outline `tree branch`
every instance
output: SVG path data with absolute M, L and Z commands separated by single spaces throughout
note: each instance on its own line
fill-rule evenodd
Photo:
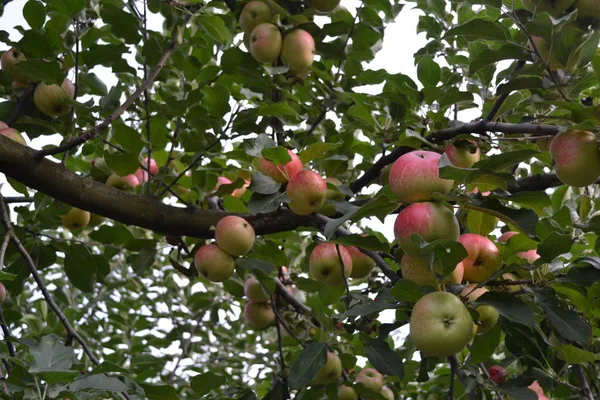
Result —
M 493 121 L 500 109 L 503 104 L 509 96 L 511 92 L 506 92 L 498 97 L 491 109 L 487 115 L 484 119 L 486 121 Z M 519 60 L 516 64 L 511 76 L 525 65 L 525 61 Z
M 575 365 L 574 367 L 576 370 L 580 381 L 582 393 L 587 399 L 592 400 L 594 399 L 593 395 L 582 367 L 581 365 Z
M 15 107 L 12 112 L 8 119 L 4 122 L 8 125 L 12 127 L 15 122 L 16 122 L 22 108 L 27 99 L 32 95 L 37 85 L 32 83 L 27 88 L 20 98 L 18 100 Z

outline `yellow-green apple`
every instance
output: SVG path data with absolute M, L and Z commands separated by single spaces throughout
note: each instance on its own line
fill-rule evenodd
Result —
M 5 71 L 12 80 L 20 84 L 27 84 L 27 78 L 23 75 L 19 73 L 18 63 L 26 60 L 24 53 L 19 50 L 15 48 L 11 48 L 5 52 L 0 59 L 0 64 L 3 71 Z
M 394 234 L 399 247 L 407 253 L 413 255 L 420 255 L 420 250 L 419 245 L 414 243 L 411 239 L 413 234 L 419 234 L 426 242 L 431 242 L 442 239 L 454 240 L 458 239 L 460 232 L 460 227 L 457 219 L 451 209 L 439 203 L 424 202 L 422 203 L 413 203 L 403 209 L 398 213 L 394 226 Z
M 400 267 L 403 278 L 411 281 L 420 286 L 431 286 L 438 289 L 438 282 L 434 273 L 429 268 L 428 257 L 412 256 L 406 253 L 402 257 Z M 447 276 L 442 279 L 439 283 L 445 284 L 460 283 L 462 280 L 464 271 L 462 263 L 459 263 L 455 269 Z
M 477 333 L 483 334 L 488 332 L 497 324 L 499 317 L 499 313 L 494 307 L 486 305 L 482 305 L 475 308 L 479 315 L 479 317 Z M 475 289 L 476 284 L 470 284 L 465 286 L 460 296 L 467 298 L 469 301 L 474 302 L 482 295 L 488 291 L 488 288 L 483 287 Z
M 194 258 L 194 262 L 198 272 L 211 282 L 222 282 L 231 277 L 233 274 L 235 267 L 235 263 L 233 257 L 227 253 L 215 244 L 201 246 L 196 252 Z
M 487 238 L 477 234 L 468 233 L 460 236 L 458 240 L 466 249 L 468 256 L 462 261 L 464 269 L 464 280 L 474 283 L 481 282 L 491 277 L 497 271 L 502 267 L 502 258 L 498 249 L 494 243 Z
M 554 167 L 555 172 L 560 181 L 569 186 L 581 187 L 589 185 L 595 182 L 600 176 L 600 152 L 596 138 L 594 133 L 587 131 L 567 131 L 561 132 L 555 136 L 550 145 L 550 152 L 555 164 Z
M 338 400 L 359 400 L 358 396 L 353 388 L 345 385 L 341 385 L 338 392 Z
M 539 150 L 539 151 L 544 152 L 549 151 L 549 147 L 551 140 L 547 138 L 543 138 L 545 139 L 537 139 L 535 142 Z
M 350 278 L 363 278 L 369 275 L 376 265 L 374 260 L 370 257 L 360 251 L 357 247 L 353 246 L 346 246 L 346 249 L 350 255 L 352 260 L 352 270 L 350 274 Z
M 417 150 L 403 155 L 396 160 L 391 169 L 389 179 L 391 189 L 402 202 L 417 202 L 430 200 L 435 192 L 446 194 L 450 192 L 453 185 L 453 181 L 439 178 L 439 166 L 440 154 L 434 152 Z
M 538 14 L 544 12 L 546 12 L 555 17 L 559 16 L 567 10 L 576 0 L 522 0 L 523 7 L 531 12 Z
M 387 400 L 395 400 L 395 396 L 392 390 L 388 387 L 384 386 L 381 391 L 381 395 Z
M 283 64 L 289 67 L 289 71 L 296 74 L 299 74 L 304 72 L 312 65 L 315 52 L 315 43 L 313 38 L 310 33 L 302 29 L 294 29 L 286 34 L 283 40 L 281 55 L 281 60 Z
M 262 23 L 254 28 L 250 37 L 250 52 L 254 59 L 261 63 L 272 63 L 277 60 L 281 52 L 282 42 L 282 36 L 280 30 L 276 25 L 269 23 Z
M 258 280 L 254 276 L 250 276 L 245 282 L 244 287 L 244 293 L 247 298 L 252 302 L 265 302 L 269 300 L 269 296 L 264 289 Z
M 84 227 L 88 225 L 90 220 L 90 212 L 83 210 L 74 207 L 68 212 L 62 216 L 62 222 L 64 227 L 71 230 L 76 230 Z
M 97 214 L 90 214 L 90 220 L 88 224 L 88 227 L 94 227 L 99 225 L 103 223 L 104 222 L 106 218 Z
M 0 304 L 4 303 L 4 300 L 5 302 L 7 296 L 7 292 L 5 287 L 1 282 L 0 285 Z
M 140 185 L 138 178 L 134 174 L 130 174 L 122 177 L 118 175 L 113 173 L 109 177 L 106 182 L 107 186 L 116 188 L 117 189 L 127 191 L 132 191 Z
M 337 201 L 345 201 L 345 195 L 340 191 L 337 188 L 342 185 L 341 181 L 334 177 L 328 177 L 323 179 L 328 185 L 326 193 L 326 200 Z M 326 202 L 318 212 L 322 214 L 328 216 L 335 216 L 336 212 L 334 205 L 331 203 Z M 335 186 L 336 188 L 331 188 L 331 186 Z
M 500 384 L 505 382 L 508 375 L 506 369 L 499 365 L 493 365 L 495 366 L 490 366 L 488 369 L 488 374 L 490 375 L 490 379 L 496 384 Z
M 309 215 L 319 210 L 324 203 L 327 189 L 325 181 L 315 172 L 307 170 L 303 170 L 295 174 L 290 180 L 287 186 L 286 192 L 290 200 L 288 206 L 296 215 Z
M 315 8 L 320 12 L 324 12 L 324 13 L 332 11 L 339 5 L 341 0 L 309 0 L 308 3 L 310 7 L 314 7 Z
M 481 157 L 481 153 L 480 148 L 477 142 L 473 140 L 469 140 L 470 145 L 461 145 L 457 147 L 455 144 L 451 144 L 445 149 L 445 153 L 453 165 L 460 168 L 471 168 L 475 163 L 479 161 Z M 476 147 L 473 149 L 472 147 Z
M 27 144 L 24 138 L 19 131 L 13 128 L 6 127 L 8 128 L 0 128 L 0 135 L 4 136 L 22 145 L 26 146 Z
M 528 390 L 529 389 L 537 394 L 537 399 L 540 400 L 549 400 L 549 399 L 544 393 L 543 389 L 536 380 L 530 385 L 528 386 Z
M 244 312 L 244 316 L 247 322 L 254 327 L 258 329 L 264 329 L 273 324 L 275 319 L 275 315 L 273 311 L 272 306 L 269 302 L 254 302 L 250 301 L 245 305 Z
M 239 20 L 240 26 L 243 32 L 249 35 L 253 31 L 255 27 L 262 23 L 270 22 L 272 17 L 272 12 L 270 6 L 266 3 L 262 1 L 251 1 L 246 4 L 241 13 Z
M 70 112 L 72 107 L 69 101 L 74 96 L 75 88 L 71 81 L 65 78 L 61 86 L 55 84 L 47 85 L 42 82 L 36 88 L 34 94 L 34 103 L 41 112 L 51 117 L 56 117 L 65 115 Z
M 280 164 L 276 165 L 264 158 L 260 158 L 256 164 L 256 167 L 259 172 L 274 179 L 275 181 L 283 184 L 289 181 L 294 175 L 302 170 L 302 163 L 298 156 L 295 153 L 288 149 L 287 151 L 291 159 L 291 160 L 284 165 Z
M 255 232 L 251 224 L 241 217 L 231 215 L 220 220 L 216 226 L 215 233 L 215 238 L 218 246 L 232 256 L 238 256 L 246 254 L 252 249 L 255 239 Z
M 583 19 L 596 19 L 596 20 L 600 19 L 600 0 L 577 0 L 575 5 L 578 13 L 578 18 Z
M 427 356 L 446 357 L 461 351 L 472 340 L 473 320 L 467 308 L 457 296 L 447 292 L 431 292 L 420 298 L 413 307 L 410 319 L 410 337 L 415 346 Z
M 552 52 L 552 45 L 542 38 L 537 36 L 532 36 L 532 40 L 542 59 L 548 66 L 552 70 L 564 69 L 568 71 L 574 70 L 580 62 L 582 57 L 582 49 L 580 48 L 569 55 L 566 64 L 557 59 L 555 55 Z
M 148 174 L 147 170 L 149 170 L 152 176 L 158 174 L 159 170 L 158 166 L 155 160 L 151 158 L 150 161 L 150 168 L 148 169 L 148 158 L 143 158 L 141 162 L 142 166 L 136 170 L 135 175 L 140 183 L 144 183 L 148 181 Z
M 365 368 L 358 373 L 356 377 L 355 382 L 363 384 L 366 388 L 370 389 L 375 392 L 380 392 L 383 386 L 383 377 L 381 373 L 373 368 Z
M 540 258 L 540 255 L 538 254 L 536 249 L 533 249 L 521 252 L 518 252 L 517 255 L 521 258 L 525 260 L 530 264 L 533 264 L 536 260 Z M 510 238 L 518 234 L 518 232 L 508 231 L 501 235 L 498 239 L 498 243 L 507 243 Z
M 351 273 L 353 265 L 351 256 L 344 246 L 330 243 L 321 243 L 314 248 L 309 258 L 309 270 L 314 279 L 329 285 L 336 285 L 344 283 L 344 276 L 349 277 Z M 342 261 L 343 259 L 343 266 L 344 274 L 342 274 Z M 339 248 L 339 256 L 338 253 L 338 246 Z
M 337 355 L 332 352 L 328 352 L 326 364 L 318 371 L 314 379 L 315 382 L 322 385 L 325 385 L 336 382 L 341 376 L 342 372 L 342 368 L 341 361 Z

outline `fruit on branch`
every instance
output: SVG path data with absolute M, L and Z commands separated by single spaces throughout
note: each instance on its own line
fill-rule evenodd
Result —
M 16 48 L 12 48 L 6 51 L 5 51 L 0 60 L 1 69 L 10 77 L 10 79 L 19 84 L 24 85 L 28 82 L 27 78 L 23 75 L 19 73 L 18 64 L 19 63 L 26 60 L 25 54 Z
M 140 185 L 138 178 L 134 174 L 130 174 L 122 177 L 118 175 L 113 173 L 109 177 L 106 182 L 107 186 L 116 188 L 117 189 L 125 191 L 132 191 Z
M 356 377 L 355 382 L 363 384 L 366 388 L 370 389 L 375 392 L 381 392 L 383 385 L 383 375 L 373 368 L 365 368 L 358 373 Z
M 238 188 L 234 189 L 231 193 L 232 196 L 237 198 L 241 198 L 246 191 L 246 190 L 249 185 L 249 181 L 245 180 L 246 183 L 240 188 Z M 225 177 L 221 176 L 217 178 L 217 183 L 213 191 L 218 191 L 218 190 L 221 186 L 222 185 L 227 185 L 233 183 L 233 182 L 229 179 Z
M 519 285 L 498 285 L 492 287 L 492 290 L 496 291 L 513 292 L 517 292 L 521 289 Z M 506 282 L 516 281 L 520 279 L 519 276 L 516 275 L 512 273 L 504 273 L 496 280 Z M 524 270 L 523 270 L 521 271 L 528 272 Z
M 246 4 L 241 13 L 239 20 L 240 26 L 243 32 L 249 35 L 259 24 L 270 22 L 272 17 L 272 11 L 269 5 L 262 1 L 251 1 Z
M 275 319 L 275 315 L 270 302 L 254 302 L 250 301 L 245 305 L 244 312 L 244 316 L 247 322 L 252 326 L 258 329 L 264 329 L 270 326 L 274 323 Z
M 219 221 L 216 227 L 215 234 L 215 238 L 218 246 L 232 256 L 238 256 L 246 254 L 252 249 L 255 239 L 255 232 L 252 226 L 244 219 L 240 217 L 231 215 L 224 218 Z
M 458 140 L 458 141 L 450 145 L 445 149 L 445 153 L 454 166 L 461 168 L 470 168 L 481 159 L 481 151 L 477 142 L 473 140 Z
M 464 269 L 464 280 L 471 282 L 478 283 L 490 278 L 493 274 L 501 268 L 502 264 L 502 258 L 498 249 L 494 243 L 487 238 L 480 235 L 468 233 L 462 235 L 458 238 L 458 242 L 464 246 L 469 255 L 462 261 Z
M 384 386 L 381 391 L 381 395 L 387 400 L 395 400 L 395 396 L 392 390 L 388 387 Z
M 472 340 L 473 330 L 473 320 L 468 310 L 458 297 L 448 292 L 431 292 L 420 298 L 413 307 L 410 322 L 410 337 L 415 346 L 427 356 L 446 357 L 461 351 Z
M 83 210 L 73 207 L 66 214 L 62 216 L 62 222 L 64 227 L 71 230 L 76 230 L 84 227 L 89 224 L 91 215 L 88 211 Z
M 537 399 L 540 400 L 549 400 L 549 399 L 544 393 L 543 388 L 539 385 L 538 381 L 534 381 L 531 385 L 528 386 L 528 390 L 529 389 L 537 394 Z
M 315 172 L 307 170 L 303 170 L 295 174 L 290 180 L 287 186 L 287 194 L 291 200 L 288 205 L 293 212 L 298 215 L 309 215 L 318 211 L 324 203 L 327 189 L 325 181 Z
M 4 303 L 4 300 L 5 302 L 7 296 L 7 292 L 5 287 L 1 282 L 0 285 L 0 304 Z
M 346 246 L 346 249 L 350 255 L 352 260 L 352 269 L 350 275 L 351 278 L 363 278 L 368 276 L 376 266 L 375 262 L 372 258 L 365 254 L 360 251 L 357 247 L 353 246 Z
M 37 87 L 34 93 L 34 104 L 41 112 L 51 117 L 57 117 L 65 115 L 72 110 L 72 106 L 69 101 L 73 98 L 75 92 L 75 88 L 71 81 L 65 78 L 61 86 L 55 84 L 47 85 L 42 82 Z
M 144 183 L 148 181 L 148 160 L 146 157 L 142 159 L 141 164 L 143 167 L 138 168 L 135 173 L 135 175 L 140 183 Z M 159 170 L 158 166 L 155 160 L 151 158 L 150 161 L 150 166 L 149 171 L 152 176 L 158 174 Z
M 257 62 L 270 64 L 277 60 L 281 52 L 282 44 L 282 36 L 280 30 L 276 25 L 269 23 L 262 23 L 253 30 L 250 36 L 250 53 Z
M 424 241 L 431 242 L 442 239 L 457 240 L 460 234 L 460 227 L 457 219 L 451 209 L 439 203 L 423 202 L 425 203 L 413 203 L 403 209 L 398 213 L 394 226 L 394 234 L 400 248 L 410 255 L 420 255 L 420 246 L 412 241 L 412 235 L 417 234 L 421 236 Z
M 274 179 L 275 181 L 283 184 L 288 182 L 294 175 L 301 171 L 303 166 L 301 161 L 295 153 L 288 149 L 287 150 L 291 160 L 284 165 L 280 164 L 276 165 L 264 158 L 259 159 L 256 165 L 257 170 L 261 173 Z
M 428 151 L 417 150 L 403 155 L 396 160 L 392 167 L 389 178 L 391 189 L 402 202 L 415 202 L 431 200 L 433 193 L 437 192 L 442 194 L 446 194 L 450 192 L 453 185 L 453 181 L 439 178 L 439 166 L 440 154 Z
M 577 10 L 579 20 L 580 19 L 593 19 L 600 20 L 600 1 L 596 0 L 577 0 L 575 5 Z
M 90 214 L 90 220 L 88 224 L 88 227 L 94 227 L 99 225 L 105 222 L 106 218 L 97 214 Z
M 332 352 L 328 352 L 326 364 L 318 371 L 314 379 L 315 382 L 322 385 L 326 385 L 332 383 L 337 382 L 341 376 L 342 372 L 342 368 L 341 361 L 337 355 Z
M 309 258 L 309 270 L 314 279 L 329 285 L 338 285 L 344 283 L 344 276 L 349 277 L 353 268 L 351 255 L 344 246 L 330 243 L 321 243 L 314 248 Z M 343 269 L 344 273 L 342 273 L 342 260 L 343 262 Z
M 227 253 L 215 244 L 201 246 L 196 252 L 194 258 L 194 262 L 198 272 L 211 282 L 222 282 L 231 277 L 235 268 L 235 263 L 233 257 Z
M 533 13 L 539 14 L 540 13 L 546 12 L 554 17 L 558 17 L 566 11 L 576 0 L 521 0 L 524 8 Z
M 518 252 L 517 255 L 521 258 L 525 260 L 530 264 L 533 264 L 536 260 L 540 258 L 540 255 L 538 254 L 536 249 L 533 249 L 521 252 Z M 507 243 L 510 238 L 518 234 L 518 232 L 508 231 L 501 235 L 498 239 L 498 243 Z
M 345 195 L 340 191 L 336 188 L 342 185 L 341 181 L 334 177 L 328 177 L 323 179 L 328 185 L 326 193 L 326 200 L 337 201 L 345 201 Z M 333 216 L 337 213 L 333 204 L 326 202 L 318 212 L 322 214 L 328 216 Z M 335 189 L 331 188 L 331 185 L 335 186 Z
M 332 11 L 340 4 L 341 0 L 308 0 L 308 6 L 316 8 L 319 12 L 326 13 Z
M 582 57 L 582 48 L 578 49 L 571 53 L 568 58 L 566 63 L 565 63 L 557 58 L 552 45 L 542 38 L 537 36 L 532 36 L 532 40 L 538 52 L 545 64 L 552 70 L 564 69 L 568 71 L 574 70 L 578 65 Z
M 431 286 L 437 289 L 438 287 L 438 280 L 436 277 L 435 273 L 430 270 L 429 266 L 428 257 L 412 256 L 406 253 L 402 257 L 400 267 L 403 278 L 411 281 L 420 286 Z M 448 275 L 439 281 L 439 283 L 446 284 L 459 283 L 462 281 L 464 272 L 462 263 L 459 263 L 455 269 Z
M 345 385 L 341 385 L 338 392 L 338 400 L 359 400 L 358 396 L 353 388 Z
M 26 146 L 27 144 L 24 138 L 21 133 L 17 130 L 13 128 L 8 127 L 4 128 L 0 127 L 0 135 L 4 136 L 22 145 Z
M 476 310 L 479 315 L 477 333 L 483 334 L 488 332 L 497 324 L 499 317 L 499 312 L 494 307 L 486 305 L 477 306 Z M 489 291 L 487 288 L 483 287 L 475 289 L 476 284 L 471 284 L 464 287 L 463 291 L 461 292 L 461 296 L 467 298 L 470 302 L 475 302 L 480 296 Z
M 244 293 L 247 298 L 252 302 L 264 302 L 269 301 L 270 297 L 264 289 L 260 283 L 254 276 L 250 276 L 245 282 L 244 287 Z
M 311 65 L 312 65 L 315 53 L 315 43 L 311 34 L 304 30 L 300 29 L 294 29 L 286 34 L 286 35 L 283 39 L 281 54 L 281 60 L 284 65 L 288 66 L 291 73 L 298 74 L 306 72 Z
M 493 365 L 495 366 L 490 366 L 488 369 L 488 374 L 490 375 L 490 379 L 496 384 L 500 384 L 505 382 L 508 375 L 506 370 L 501 366 L 497 365 Z
M 580 187 L 587 186 L 595 182 L 600 176 L 600 152 L 594 133 L 587 131 L 568 131 L 562 132 L 555 136 L 550 145 L 550 152 L 555 164 L 554 169 L 557 176 L 564 184 L 571 186 Z

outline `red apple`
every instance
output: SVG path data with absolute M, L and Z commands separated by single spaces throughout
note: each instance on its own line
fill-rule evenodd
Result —
M 116 188 L 117 189 L 127 191 L 132 191 L 140 185 L 138 178 L 134 174 L 130 174 L 122 177 L 116 174 L 111 174 L 106 182 L 107 186 Z
M 451 144 L 446 148 L 445 153 L 454 166 L 461 168 L 471 168 L 474 164 L 480 160 L 481 156 L 481 152 L 477 142 L 473 140 L 467 141 L 476 147 L 475 151 L 471 153 L 471 148 L 467 145 L 458 147 L 454 144 Z
M 344 283 L 343 276 L 349 277 L 351 273 L 353 265 L 351 256 L 344 246 L 330 243 L 321 243 L 314 248 L 309 258 L 309 270 L 314 280 L 330 285 L 336 285 Z M 339 246 L 339 253 L 343 262 L 344 276 L 342 273 L 342 265 L 338 251 L 337 246 Z
M 288 66 L 291 73 L 297 74 L 304 73 L 312 65 L 315 52 L 315 43 L 313 37 L 307 31 L 300 29 L 294 29 L 286 34 L 283 40 L 281 55 L 281 60 L 284 65 Z
M 365 254 L 360 251 L 357 247 L 353 246 L 346 246 L 346 249 L 350 255 L 352 260 L 352 270 L 350 274 L 350 278 L 362 278 L 367 277 L 376 266 L 375 262 L 372 258 Z
M 550 399 L 546 396 L 545 395 L 543 389 L 539 384 L 537 381 L 534 381 L 528 388 L 537 394 L 538 398 L 538 400 L 548 400 Z
M 135 175 L 140 183 L 144 183 L 148 181 L 148 171 L 147 173 L 148 165 L 148 158 L 143 158 L 141 162 L 142 167 L 138 168 L 135 173 Z M 150 161 L 150 167 L 149 169 L 152 176 L 158 174 L 159 169 L 157 164 L 155 160 L 151 158 Z
M 250 183 L 249 181 L 245 179 L 245 184 L 240 188 L 234 189 L 231 194 L 232 196 L 237 198 L 241 198 L 246 191 Z M 214 189 L 215 193 L 219 189 L 221 185 L 225 185 L 233 183 L 233 182 L 229 179 L 225 177 L 222 176 L 218 177 L 217 183 Z
M 255 27 L 250 36 L 250 53 L 257 62 L 270 64 L 277 60 L 281 51 L 282 43 L 282 36 L 280 30 L 276 25 L 269 23 L 263 23 Z
M 240 217 L 231 215 L 221 219 L 216 226 L 215 234 L 215 238 L 218 246 L 232 256 L 240 256 L 246 254 L 252 249 L 255 239 L 255 232 L 252 226 L 244 219 Z
M 567 131 L 561 132 L 555 136 L 550 145 L 550 152 L 555 164 L 554 169 L 559 179 L 564 183 L 571 186 L 580 187 L 587 186 L 595 182 L 600 176 L 600 152 L 596 138 L 594 133 L 587 131 Z
M 211 282 L 222 282 L 232 276 L 235 268 L 235 262 L 231 255 L 230 255 L 214 244 L 201 246 L 196 252 L 194 258 L 194 262 L 198 272 Z
M 338 400 L 359 400 L 358 396 L 353 388 L 345 385 L 341 385 L 338 392 Z
M 264 158 L 260 158 L 257 164 L 258 171 L 267 176 L 269 176 L 279 183 L 286 183 L 297 173 L 301 171 L 303 166 L 301 161 L 295 153 L 288 149 L 288 153 L 291 159 L 286 165 L 279 164 L 276 166 L 270 161 L 269 161 Z
M 468 256 L 462 261 L 464 268 L 464 280 L 471 282 L 478 283 L 490 278 L 493 274 L 501 268 L 502 264 L 502 258 L 495 244 L 487 238 L 480 235 L 468 233 L 460 236 L 458 240 L 466 249 Z
M 295 174 L 288 183 L 286 192 L 290 199 L 288 206 L 296 215 L 309 215 L 318 211 L 324 203 L 327 189 L 326 183 L 319 175 L 312 171 L 304 170 Z
M 27 59 L 23 53 L 19 50 L 15 48 L 11 48 L 5 52 L 0 59 L 0 63 L 2 70 L 6 72 L 11 79 L 19 84 L 23 85 L 27 84 L 27 78 L 23 75 L 19 73 L 18 63 L 26 60 Z

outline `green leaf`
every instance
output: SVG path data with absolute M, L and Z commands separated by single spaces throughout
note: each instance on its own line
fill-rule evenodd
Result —
M 469 210 L 467 217 L 467 227 L 469 232 L 481 235 L 486 236 L 492 232 L 496 228 L 498 223 L 497 218 L 488 214 L 475 210 Z
M 298 115 L 298 112 L 290 105 L 286 102 L 276 102 L 278 103 L 264 104 L 266 103 L 261 104 L 258 108 L 258 115 L 262 116 L 271 117 L 294 117 Z
M 501 315 L 510 320 L 522 324 L 531 328 L 535 327 L 535 320 L 532 311 L 525 303 L 512 293 L 500 292 L 487 292 L 481 296 L 476 301 L 477 305 L 485 304 L 494 307 Z
M 347 110 L 346 115 L 351 117 L 368 127 L 372 127 L 375 126 L 376 122 L 374 118 L 368 110 L 364 107 L 360 105 L 353 105 Z
M 273 178 L 269 177 L 255 171 L 252 175 L 251 185 L 250 183 L 249 189 L 256 193 L 264 195 L 269 195 L 278 193 L 281 187 L 281 183 L 276 182 Z
M 55 84 L 60 85 L 64 82 L 65 75 L 61 69 L 60 65 L 56 62 L 48 62 L 36 59 L 29 59 L 19 63 L 19 73 L 23 75 L 32 81 L 41 81 L 47 84 Z
M 430 243 L 422 242 L 422 240 L 417 234 L 410 238 L 421 245 L 420 255 L 429 257 L 429 265 L 433 272 L 440 278 L 442 278 L 448 275 L 455 270 L 457 265 L 469 255 L 462 244 L 453 240 L 437 240 Z
M 93 293 L 97 279 L 97 271 L 92 256 L 84 246 L 78 245 L 72 247 L 65 257 L 64 264 L 65 271 L 70 282 L 76 287 L 84 292 Z
M 276 147 L 275 143 L 268 135 L 264 134 L 259 134 L 253 141 L 249 141 L 245 142 L 245 150 L 248 155 L 252 157 L 261 157 L 263 149 L 268 148 Z
M 564 356 L 565 360 L 568 364 L 580 364 L 596 362 L 597 358 L 595 354 L 589 351 L 584 350 L 570 344 L 562 344 L 560 347 L 560 353 Z
M 124 244 L 134 239 L 133 235 L 125 226 L 121 225 L 107 226 L 109 225 L 102 225 L 97 230 L 90 233 L 90 239 L 101 243 L 112 244 Z
M 396 376 L 402 379 L 404 375 L 404 364 L 401 356 L 392 349 L 390 347 L 385 341 L 376 339 L 371 341 L 370 341 L 366 347 L 366 355 L 370 363 L 382 374 L 390 376 Z
M 262 157 L 271 162 L 275 165 L 284 165 L 292 160 L 286 148 L 282 147 L 275 147 L 271 148 L 266 148 L 261 151 Z
M 250 271 L 254 274 L 257 274 L 257 270 L 260 270 L 266 274 L 269 274 L 275 270 L 275 265 L 268 261 L 251 258 L 237 258 L 236 261 L 236 265 L 242 268 L 244 268 Z
M 157 254 L 156 249 L 152 248 L 144 248 L 137 254 L 131 257 L 130 261 L 132 269 L 139 275 L 142 275 L 151 267 L 155 260 Z
M 233 38 L 231 31 L 227 27 L 221 17 L 216 15 L 212 15 L 202 14 L 197 19 L 198 23 L 202 26 L 213 39 L 222 44 L 226 44 L 231 42 Z
M 516 59 L 526 61 L 530 60 L 531 56 L 525 48 L 508 42 L 498 49 L 487 49 L 476 55 L 471 61 L 469 67 L 469 75 L 471 76 L 481 69 L 491 64 L 493 64 L 499 61 L 511 59 Z
M 93 95 L 104 96 L 108 95 L 108 90 L 106 85 L 95 73 L 89 73 L 84 75 L 82 80 L 80 84 L 85 91 L 86 92 Z
M 63 345 L 58 336 L 53 334 L 42 337 L 40 341 L 31 348 L 30 351 L 34 358 L 34 362 L 29 369 L 29 373 L 37 373 L 49 371 L 69 371 L 76 360 L 75 352 L 70 348 Z
M 507 260 L 514 255 L 520 252 L 531 250 L 537 248 L 538 244 L 537 242 L 531 239 L 525 234 L 518 234 L 509 238 L 505 245 L 499 247 L 501 254 L 504 260 Z
M 589 344 L 592 334 L 592 329 L 586 321 L 574 311 L 565 309 L 555 304 L 549 303 L 542 303 L 541 306 L 549 322 L 564 339 L 584 344 Z
M 351 234 L 353 235 L 344 236 L 330 242 L 345 245 L 353 245 L 368 251 L 376 251 L 389 252 L 390 250 L 388 243 L 382 243 L 377 237 L 373 236 L 364 236 L 357 234 Z
M 46 13 L 45 6 L 40 2 L 36 0 L 29 0 L 23 8 L 23 15 L 25 19 L 32 29 L 36 30 L 40 30 L 42 28 L 46 18 Z
M 268 213 L 277 210 L 281 204 L 287 197 L 284 193 L 277 192 L 269 195 L 262 195 L 258 193 L 253 193 L 248 203 L 248 211 L 253 215 L 264 213 Z
M 194 392 L 197 396 L 201 397 L 216 389 L 225 384 L 227 380 L 224 376 L 218 375 L 210 371 L 208 372 L 194 376 L 191 380 L 191 387 Z
M 113 377 L 109 377 L 103 374 L 96 374 L 94 375 L 89 375 L 75 381 L 69 384 L 69 390 L 75 391 L 79 391 L 87 389 L 94 389 L 103 391 L 114 392 L 122 392 L 127 390 L 127 385 L 126 385 L 118 379 Z
M 140 26 L 139 20 L 133 15 L 123 10 L 122 8 L 107 2 L 103 2 L 100 11 L 100 15 L 103 21 L 107 24 L 114 35 L 125 40 L 126 43 L 132 44 L 136 44 L 140 41 L 141 37 L 139 30 Z
M 80 372 L 72 370 L 70 371 L 50 371 L 40 372 L 39 375 L 41 378 L 49 384 L 54 384 L 60 382 L 66 382 L 71 381 L 75 379 L 80 376 Z
M 130 153 L 135 154 L 139 154 L 143 148 L 143 142 L 139 139 L 141 139 L 140 134 L 138 131 L 123 123 L 120 122 L 113 124 L 113 129 L 112 129 L 115 140 L 126 150 Z M 139 160 L 137 166 L 139 168 Z
M 432 57 L 426 56 L 419 61 L 417 68 L 417 75 L 420 82 L 426 87 L 431 86 L 435 87 L 441 78 L 441 69 L 439 65 L 434 61 Z
M 512 78 L 508 83 L 500 85 L 497 91 L 497 95 L 508 93 L 519 90 L 528 89 L 544 89 L 544 86 L 542 78 L 538 76 L 531 77 L 531 76 Z
M 297 390 L 302 388 L 312 381 L 318 372 L 326 363 L 327 359 L 328 347 L 327 343 L 311 343 L 306 346 L 300 355 L 291 366 L 288 377 L 288 382 L 291 389 Z
M 493 355 L 501 340 L 501 328 L 497 323 L 491 330 L 484 334 L 476 335 L 470 348 L 473 363 L 478 363 L 486 361 Z
M 70 18 L 74 17 L 84 8 L 85 4 L 85 0 L 46 0 L 46 3 L 54 10 L 65 15 Z
M 167 385 L 154 385 L 143 383 L 139 383 L 145 393 L 145 398 L 152 400 L 179 400 L 180 398 L 176 390 L 173 386 Z
M 331 151 L 338 149 L 342 145 L 339 143 L 334 143 L 318 142 L 316 143 L 312 143 L 299 153 L 299 157 L 302 163 L 305 164 L 313 160 L 322 158 Z
M 496 171 L 511 167 L 525 161 L 527 161 L 539 153 L 534 150 L 519 150 L 515 151 L 507 152 L 490 156 L 479 161 L 472 166 L 478 169 Z
M 104 158 L 109 168 L 113 171 L 120 176 L 125 176 L 129 174 L 133 173 L 140 167 L 140 163 L 137 154 L 129 153 L 115 153 L 113 154 L 106 151 L 104 153 Z
M 390 291 L 390 295 L 401 301 L 414 302 L 418 301 L 423 295 L 423 294 L 420 290 L 418 285 L 412 281 L 405 279 L 399 279 Z
M 443 38 L 459 36 L 469 40 L 481 39 L 498 40 L 504 41 L 507 37 L 507 30 L 500 24 L 492 21 L 480 19 L 474 19 L 466 23 L 450 29 Z
M 3 272 L 5 271 L 0 271 L 0 282 L 9 281 L 14 281 L 17 277 L 17 275 L 11 273 Z
M 555 232 L 551 232 L 543 241 L 538 247 L 537 251 L 540 256 L 547 262 L 551 262 L 557 257 L 562 254 L 568 253 L 573 245 L 573 240 L 570 235 L 566 234 L 562 234 Z

